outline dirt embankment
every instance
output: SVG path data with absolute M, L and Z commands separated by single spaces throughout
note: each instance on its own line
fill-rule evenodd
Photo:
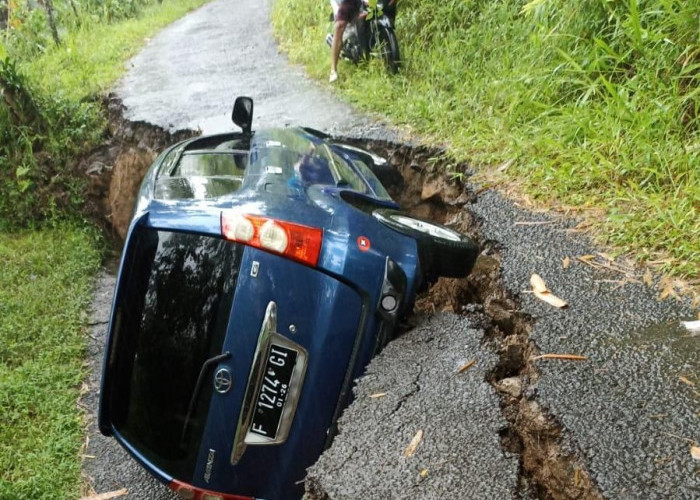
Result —
M 103 99 L 103 105 L 109 121 L 106 137 L 103 143 L 79 160 L 77 170 L 87 176 L 87 186 L 85 206 L 86 214 L 99 225 L 114 244 L 120 246 L 126 234 L 140 184 L 148 168 L 160 152 L 174 143 L 198 134 L 198 132 L 189 130 L 179 131 L 173 133 L 156 126 L 143 122 L 131 122 L 124 118 L 124 107 L 118 98 L 110 94 Z

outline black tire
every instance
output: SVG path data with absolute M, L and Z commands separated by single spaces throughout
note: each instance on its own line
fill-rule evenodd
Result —
M 478 245 L 469 237 L 437 223 L 394 210 L 374 210 L 373 215 L 382 223 L 396 231 L 416 239 L 419 250 L 419 256 L 424 274 L 431 276 L 438 276 L 458 278 L 467 276 L 473 267 L 479 252 Z
M 379 25 L 378 27 L 380 55 L 384 61 L 388 71 L 392 74 L 397 73 L 400 66 L 400 56 L 398 44 L 394 31 L 384 26 Z

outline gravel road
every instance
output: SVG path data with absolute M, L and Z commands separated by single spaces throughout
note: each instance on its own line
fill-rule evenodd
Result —
M 333 445 L 310 471 L 308 486 L 312 496 L 334 500 L 364 498 L 431 498 L 478 499 L 545 498 L 559 491 L 562 498 L 658 499 L 700 499 L 700 462 L 692 460 L 688 443 L 700 441 L 700 338 L 678 329 L 679 320 L 697 318 L 697 312 L 680 300 L 657 301 L 659 290 L 643 285 L 640 273 L 612 265 L 575 227 L 576 221 L 527 211 L 492 191 L 481 192 L 463 209 L 479 223 L 481 244 L 500 261 L 499 287 L 515 304 L 506 314 L 522 323 L 518 328 L 502 318 L 489 318 L 501 335 L 485 324 L 483 311 L 495 310 L 490 300 L 461 315 L 438 314 L 390 344 L 368 367 L 368 375 L 358 382 L 355 402 L 342 416 L 340 432 Z M 256 103 L 255 127 L 305 124 L 340 135 L 397 141 L 402 134 L 355 111 L 335 98 L 329 88 L 312 83 L 278 53 L 269 28 L 270 0 L 217 0 L 161 31 L 129 65 L 128 73 L 116 90 L 127 109 L 126 117 L 172 130 L 188 127 L 214 132 L 230 129 L 230 107 L 235 95 L 251 95 Z M 114 442 L 99 435 L 94 424 L 105 331 L 115 278 L 106 271 L 96 285 L 89 360 L 91 371 L 85 403 L 91 411 L 84 472 L 88 482 L 98 493 L 128 488 L 128 499 L 164 499 L 174 497 L 146 474 Z M 570 303 L 568 309 L 555 309 L 529 294 L 531 273 L 541 274 L 550 290 Z M 587 361 L 531 360 L 528 356 L 551 353 L 584 355 Z M 425 436 L 412 458 L 402 454 L 419 429 Z M 453 373 L 469 359 L 477 359 L 475 365 L 457 378 Z M 495 390 L 515 381 L 519 390 Z M 369 398 L 384 391 L 387 396 Z

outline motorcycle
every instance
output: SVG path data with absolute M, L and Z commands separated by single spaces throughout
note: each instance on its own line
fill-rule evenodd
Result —
M 341 56 L 355 64 L 371 55 L 375 55 L 383 60 L 389 72 L 393 74 L 397 72 L 401 64 L 398 44 L 393 25 L 393 19 L 386 14 L 384 3 L 380 0 L 363 0 L 361 9 L 359 14 L 353 21 L 349 23 L 343 35 L 343 42 L 341 48 Z M 334 11 L 331 15 L 331 22 L 335 17 L 338 6 L 337 0 L 330 0 Z M 330 32 L 326 37 L 327 45 L 332 46 L 333 36 Z

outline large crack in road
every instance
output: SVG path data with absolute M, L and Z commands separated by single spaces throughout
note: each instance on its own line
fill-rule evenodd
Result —
M 539 374 L 529 360 L 539 351 L 529 337 L 533 320 L 520 312 L 515 299 L 503 288 L 500 278 L 500 255 L 496 246 L 483 240 L 477 219 L 470 216 L 467 205 L 478 197 L 467 185 L 448 179 L 444 172 L 450 160 L 445 151 L 427 148 L 413 148 L 374 141 L 367 143 L 355 141 L 357 145 L 368 147 L 391 158 L 395 174 L 385 172 L 384 181 L 393 197 L 413 215 L 430 217 L 476 238 L 483 250 L 471 275 L 464 279 L 441 279 L 418 297 L 417 314 L 444 311 L 461 314 L 465 320 L 483 328 L 481 343 L 498 355 L 498 361 L 485 375 L 484 380 L 488 382 L 499 396 L 501 411 L 508 425 L 498 431 L 504 451 L 519 458 L 519 475 L 514 486 L 514 495 L 546 500 L 601 499 L 601 495 L 591 478 L 582 455 L 562 426 L 538 402 L 533 388 Z M 391 419 L 408 399 L 420 391 L 423 366 L 418 364 L 410 391 L 400 395 L 397 405 L 385 418 Z M 323 480 L 311 478 L 309 486 L 310 498 L 350 498 L 354 495 L 329 496 L 322 488 Z M 408 318 L 408 323 L 421 324 L 417 318 Z
M 689 454 L 689 443 L 700 441 L 699 340 L 678 329 L 678 319 L 693 319 L 697 313 L 685 301 L 657 301 L 658 290 L 642 284 L 641 271 L 609 257 L 577 231 L 575 219 L 526 210 L 492 190 L 477 190 L 458 179 L 470 170 L 467 165 L 454 165 L 443 150 L 381 141 L 398 135 L 351 111 L 324 89 L 315 88 L 277 53 L 269 31 L 269 0 L 216 0 L 165 30 L 132 63 L 118 94 L 128 102 L 127 120 L 119 102 L 112 102 L 113 124 L 110 141 L 83 161 L 90 179 L 93 211 L 116 235 L 123 234 L 140 176 L 155 155 L 171 142 L 195 132 L 170 133 L 186 126 L 220 126 L 234 95 L 247 94 L 256 98 L 256 127 L 301 124 L 344 134 L 391 160 L 398 170 L 383 172 L 398 201 L 414 214 L 446 222 L 468 232 L 479 241 L 482 252 L 472 275 L 466 280 L 438 280 L 417 302 L 416 311 L 400 335 L 373 361 L 355 389 L 356 401 L 342 416 L 339 436 L 306 478 L 308 488 L 333 500 L 361 498 L 537 498 L 700 499 L 700 466 Z M 150 478 L 114 441 L 100 436 L 94 427 L 102 349 L 114 279 L 108 272 L 98 283 L 90 342 L 91 377 L 85 399 L 90 424 L 84 462 L 87 491 L 107 492 L 126 486 L 130 500 L 172 498 L 170 491 Z M 556 310 L 528 293 L 530 275 L 537 271 L 552 290 L 571 304 L 567 310 Z M 568 353 L 587 356 L 584 362 L 535 360 L 533 354 Z M 411 458 L 403 453 L 420 428 L 424 437 Z M 230 29 L 242 15 L 246 20 L 245 30 Z M 455 373 L 473 359 L 475 364 L 461 373 Z
M 466 165 L 453 166 L 445 150 L 345 137 L 350 141 L 391 159 L 391 168 L 378 172 L 394 198 L 412 214 L 434 219 L 475 237 L 482 251 L 471 275 L 464 279 L 441 279 L 427 287 L 416 301 L 416 311 L 402 326 L 404 333 L 373 362 L 356 389 L 356 401 L 341 419 L 339 438 L 310 472 L 306 482 L 310 498 L 338 500 L 369 496 L 373 498 L 525 498 L 548 500 L 599 499 L 604 497 L 590 469 L 587 454 L 573 433 L 539 396 L 542 371 L 531 359 L 542 351 L 532 335 L 536 321 L 520 306 L 520 298 L 505 286 L 502 274 L 505 247 L 497 240 L 484 235 L 486 222 L 476 211 L 482 197 L 473 187 L 444 173 L 447 168 L 467 171 Z M 105 102 L 112 121 L 112 136 L 105 145 L 83 160 L 83 169 L 92 172 L 89 205 L 118 242 L 125 229 L 124 215 L 114 217 L 114 199 L 122 200 L 120 206 L 132 205 L 142 175 L 157 151 L 194 132 L 173 134 L 146 123 L 132 123 L 122 117 L 123 108 L 115 97 Z M 171 493 L 151 480 L 113 442 L 97 435 L 93 420 L 86 451 L 85 469 L 89 491 L 103 491 L 126 485 L 132 498 L 171 498 Z M 95 407 L 102 348 L 113 279 L 107 273 L 98 288 L 91 346 L 92 372 L 86 406 Z M 418 429 L 425 431 L 425 444 L 414 464 L 402 455 L 402 451 Z M 471 359 L 475 362 L 464 374 L 454 372 Z

